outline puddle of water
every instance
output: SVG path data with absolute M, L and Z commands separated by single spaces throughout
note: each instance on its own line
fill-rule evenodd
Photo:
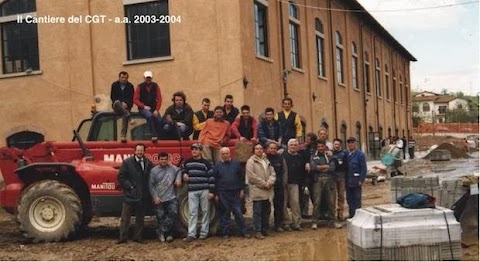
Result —
M 322 230 L 318 231 L 319 236 L 314 238 L 308 238 L 306 241 L 298 238 L 292 238 L 288 244 L 281 245 L 278 251 L 278 255 L 272 260 L 286 260 L 331 261 L 344 261 L 348 259 L 346 237 L 346 229 L 342 229 L 342 234 L 338 234 L 338 229 L 328 229 L 328 231 Z M 333 230 L 337 230 L 334 235 Z

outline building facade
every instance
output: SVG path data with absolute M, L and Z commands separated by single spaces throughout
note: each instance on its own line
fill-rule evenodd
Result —
M 420 122 L 427 123 L 445 123 L 447 110 L 462 109 L 469 110 L 467 100 L 450 95 L 442 95 L 430 92 L 425 91 L 415 95 L 412 100 L 412 107 L 413 117 L 420 117 Z
M 268 105 L 280 111 L 282 98 L 291 97 L 294 102 L 294 110 L 301 114 L 306 124 L 306 131 L 316 131 L 323 126 L 328 128 L 330 139 L 357 136 L 363 150 L 375 155 L 382 138 L 389 135 L 409 136 L 412 129 L 410 91 L 410 61 L 417 60 L 354 0 L 297 0 L 293 2 L 277 0 L 115 0 L 66 0 L 3 0 L 1 4 L 0 26 L 2 30 L 2 62 L 0 86 L 4 98 L 0 106 L 5 115 L 0 134 L 7 138 L 24 131 L 42 134 L 48 140 L 67 140 L 81 119 L 88 118 L 91 104 L 96 104 L 99 109 L 110 110 L 109 92 L 111 83 L 116 80 L 120 71 L 127 71 L 134 86 L 142 81 L 142 73 L 148 69 L 154 72 L 153 80 L 160 85 L 163 96 L 162 112 L 170 103 L 170 97 L 175 91 L 182 90 L 187 93 L 187 102 L 195 109 L 199 109 L 202 98 L 209 97 L 214 105 L 222 105 L 225 94 L 233 94 L 235 106 L 249 104 L 254 115 L 260 115 Z M 36 17 L 38 23 L 30 23 Z

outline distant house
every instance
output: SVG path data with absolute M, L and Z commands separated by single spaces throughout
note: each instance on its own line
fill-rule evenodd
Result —
M 445 122 L 446 118 L 446 113 L 447 109 L 451 110 L 459 108 L 463 108 L 468 110 L 468 102 L 467 100 L 450 95 L 445 95 L 437 94 L 432 92 L 424 91 L 414 96 L 412 100 L 412 108 L 413 116 L 421 118 L 422 122 L 427 123 L 441 123 Z

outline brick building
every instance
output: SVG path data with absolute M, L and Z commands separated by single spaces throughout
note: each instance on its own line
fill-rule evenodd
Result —
M 19 139 L 18 134 L 43 136 L 48 140 L 68 140 L 80 119 L 89 117 L 90 105 L 95 102 L 100 109 L 109 109 L 110 84 L 116 80 L 119 71 L 127 71 L 135 85 L 142 81 L 142 71 L 151 70 L 154 74 L 154 81 L 160 84 L 164 98 L 161 112 L 170 104 L 170 96 L 180 89 L 187 93 L 187 102 L 198 110 L 202 97 L 210 97 L 213 105 L 222 104 L 225 94 L 233 94 L 236 105 L 249 104 L 254 115 L 259 115 L 267 105 L 279 110 L 282 98 L 288 96 L 294 100 L 294 110 L 300 113 L 307 125 L 306 131 L 317 131 L 322 125 L 328 127 L 330 138 L 357 136 L 363 149 L 374 153 L 381 138 L 390 135 L 408 136 L 412 131 L 410 91 L 410 61 L 417 60 L 397 41 L 355 0 L 296 0 L 291 2 L 280 0 L 97 0 L 4 0 L 0 1 L 0 27 L 2 31 L 2 56 L 0 84 L 3 99 L 0 107 L 4 115 L 0 131 L 2 137 Z M 153 22 L 151 14 L 157 18 L 168 15 L 169 23 Z M 17 22 L 18 14 L 23 19 L 21 24 Z M 39 23 L 30 23 L 35 16 Z M 131 23 L 124 23 L 127 16 Z

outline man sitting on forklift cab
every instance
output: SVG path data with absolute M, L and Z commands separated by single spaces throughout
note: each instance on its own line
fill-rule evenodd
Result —
M 140 83 L 135 90 L 133 101 L 138 107 L 139 112 L 147 121 L 152 136 L 151 141 L 156 142 L 158 138 L 158 134 L 157 130 L 161 125 L 161 117 L 159 112 L 162 102 L 161 90 L 157 83 L 152 81 L 153 75 L 152 71 L 144 71 L 144 82 Z
M 134 89 L 132 84 L 128 80 L 128 73 L 122 70 L 119 74 L 119 80 L 112 83 L 111 88 L 111 95 L 112 107 L 114 112 L 122 116 L 121 142 L 126 142 L 126 138 L 128 121 L 128 117 L 130 116 L 130 112 L 133 105 L 133 101 Z

